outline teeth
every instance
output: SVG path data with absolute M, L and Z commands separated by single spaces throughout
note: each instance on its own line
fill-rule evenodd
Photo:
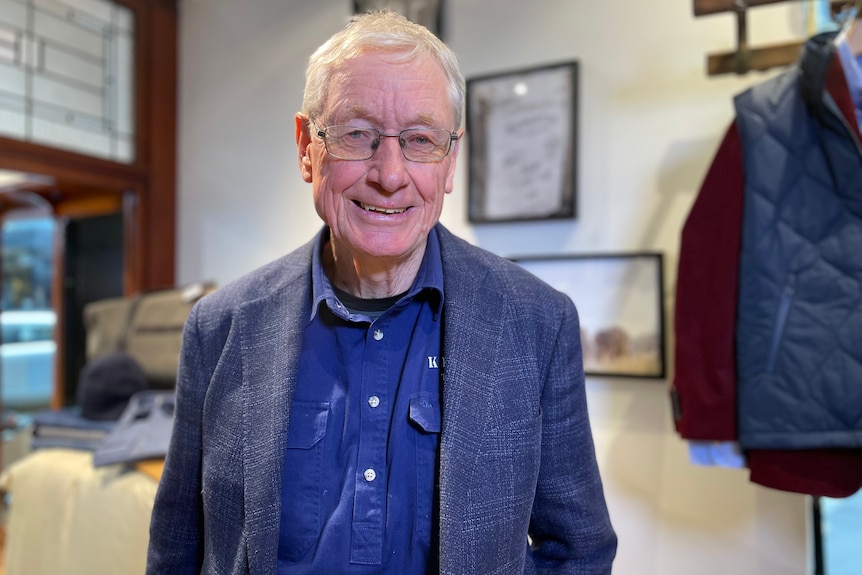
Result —
M 386 214 L 388 215 L 402 213 L 406 211 L 406 208 L 392 209 L 387 209 L 365 204 L 360 202 L 360 206 L 364 209 L 368 211 Z

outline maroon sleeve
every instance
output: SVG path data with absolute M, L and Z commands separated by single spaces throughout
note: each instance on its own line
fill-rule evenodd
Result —
M 735 335 L 739 254 L 741 239 L 744 179 L 740 137 L 735 123 L 730 126 L 707 174 L 682 230 L 675 305 L 675 371 L 672 390 L 676 430 L 685 439 L 724 441 L 736 439 L 736 406 Z

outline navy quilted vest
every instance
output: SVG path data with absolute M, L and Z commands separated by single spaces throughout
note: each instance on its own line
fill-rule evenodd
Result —
M 798 66 L 735 97 L 737 123 L 742 143 L 745 180 L 742 242 L 736 336 L 738 388 L 739 442 L 743 449 L 812 449 L 830 447 L 862 447 L 862 146 L 823 87 L 827 64 L 834 54 L 833 33 L 816 36 L 807 43 Z

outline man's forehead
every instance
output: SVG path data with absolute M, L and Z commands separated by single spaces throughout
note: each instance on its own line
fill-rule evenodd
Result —
M 335 106 L 329 115 L 342 120 L 350 119 L 367 121 L 372 123 L 384 121 L 385 110 L 378 110 L 355 104 L 351 104 L 343 107 L 339 110 L 339 106 Z M 433 113 L 424 111 L 417 111 L 406 118 L 410 123 L 417 124 L 433 125 L 437 123 L 442 119 Z
M 427 56 L 420 56 L 407 61 L 393 61 L 390 70 L 389 59 L 382 60 L 384 66 L 363 67 L 358 57 L 343 63 L 332 71 L 323 107 L 323 116 L 330 122 L 342 122 L 350 120 L 366 121 L 370 123 L 382 123 L 396 115 L 399 123 L 408 123 L 414 125 L 438 126 L 451 121 L 452 112 L 448 86 L 442 66 L 435 60 Z M 401 66 L 414 64 L 412 71 L 406 71 Z M 435 79 L 435 66 L 440 75 Z M 377 54 L 367 54 L 373 58 Z M 377 75 L 382 72 L 378 82 Z
M 379 85 L 406 81 L 419 82 L 426 82 L 433 79 L 435 85 L 439 81 L 446 83 L 446 72 L 440 62 L 428 55 L 420 55 L 409 58 L 397 58 L 388 54 L 364 53 L 345 60 L 336 65 L 329 73 L 329 84 L 332 88 L 349 89 L 355 84 L 370 82 L 374 85 Z

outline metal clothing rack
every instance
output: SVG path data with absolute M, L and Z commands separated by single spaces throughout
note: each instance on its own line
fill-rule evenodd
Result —
M 804 40 L 786 43 L 762 46 L 751 48 L 748 43 L 747 10 L 758 6 L 782 3 L 795 0 L 693 0 L 694 16 L 699 17 L 721 13 L 732 12 L 736 14 L 736 33 L 737 45 L 735 51 L 707 54 L 707 76 L 713 76 L 731 73 L 742 75 L 752 70 L 763 71 L 773 68 L 792 64 L 798 59 Z M 833 0 L 831 4 L 832 14 L 836 15 L 853 3 L 846 0 Z

